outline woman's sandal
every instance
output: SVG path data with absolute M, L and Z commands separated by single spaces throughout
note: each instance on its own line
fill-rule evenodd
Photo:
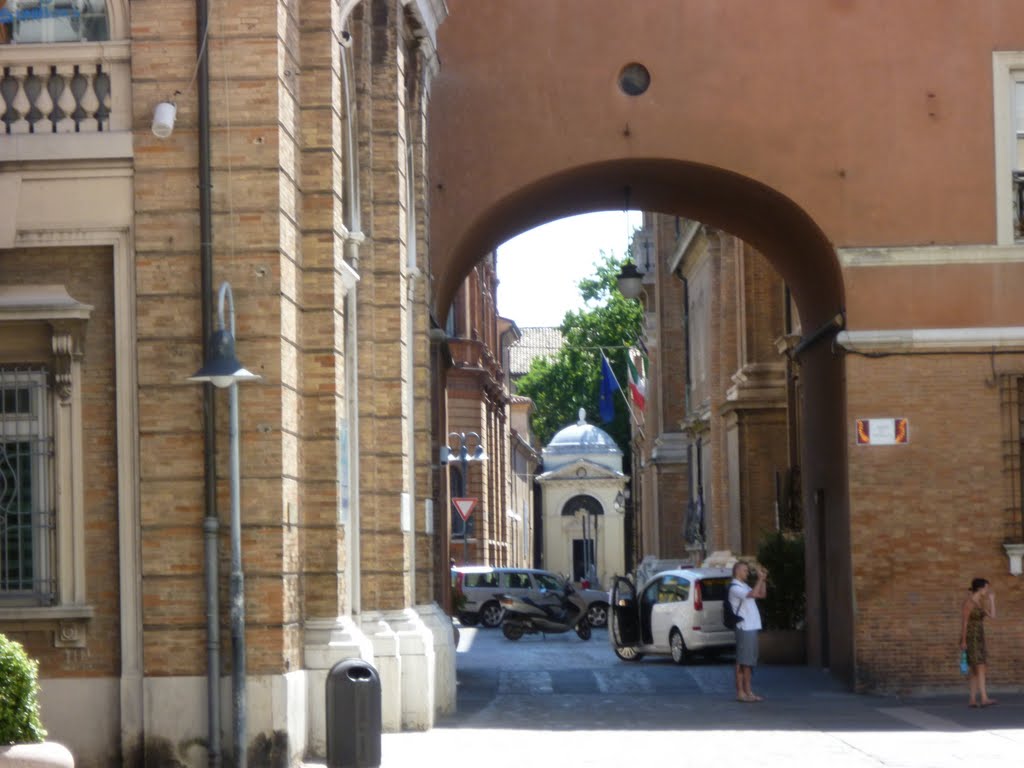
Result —
M 980 706 L 983 707 L 987 707 L 992 706 L 998 704 L 998 701 L 994 699 L 990 699 L 990 700 L 981 703 Z

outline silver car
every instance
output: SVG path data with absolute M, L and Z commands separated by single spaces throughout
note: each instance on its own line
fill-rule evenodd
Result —
M 502 625 L 503 613 L 499 599 L 504 594 L 526 597 L 541 605 L 558 603 L 565 586 L 565 579 L 557 574 L 539 569 L 481 566 L 465 566 L 452 568 L 452 582 L 455 595 L 457 616 L 462 624 L 471 626 L 479 622 L 485 627 L 492 628 Z M 588 603 L 588 622 L 594 627 L 603 627 L 607 623 L 609 600 L 608 593 L 601 590 L 591 589 L 576 589 L 577 593 Z

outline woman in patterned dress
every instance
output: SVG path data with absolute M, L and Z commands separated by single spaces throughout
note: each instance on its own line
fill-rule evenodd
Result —
M 966 651 L 969 668 L 969 707 L 988 707 L 998 702 L 988 697 L 986 687 L 986 648 L 984 632 L 984 617 L 996 618 L 995 597 L 988 580 L 976 577 L 971 583 L 970 592 L 962 607 L 961 650 Z

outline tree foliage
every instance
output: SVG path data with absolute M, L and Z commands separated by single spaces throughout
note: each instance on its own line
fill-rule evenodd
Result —
M 623 394 L 617 390 L 615 397 L 615 417 L 610 423 L 602 424 L 599 412 L 599 398 L 601 378 L 601 349 L 605 351 L 619 384 L 628 397 L 627 357 L 626 347 L 634 343 L 640 333 L 643 313 L 640 303 L 622 296 L 618 289 L 617 276 L 624 261 L 602 252 L 602 259 L 595 264 L 595 273 L 579 282 L 579 291 L 586 304 L 585 309 L 567 312 L 560 327 L 566 343 L 552 359 L 534 359 L 529 371 L 517 384 L 518 393 L 532 399 L 535 405 L 532 427 L 542 445 L 546 445 L 559 430 L 577 421 L 579 407 L 586 409 L 588 421 L 600 425 L 628 455 L 631 435 L 629 413 Z

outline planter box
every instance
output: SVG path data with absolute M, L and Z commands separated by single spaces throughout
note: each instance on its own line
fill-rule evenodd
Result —
M 806 635 L 804 630 L 762 630 L 759 634 L 759 664 L 802 665 L 806 663 Z
M 0 768 L 74 768 L 74 760 L 69 750 L 58 742 L 47 742 L 32 744 L 17 744 L 0 747 Z

